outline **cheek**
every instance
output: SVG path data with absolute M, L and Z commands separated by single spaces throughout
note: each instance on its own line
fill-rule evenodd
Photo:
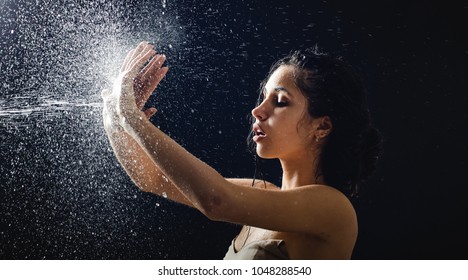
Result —
M 278 129 L 278 133 L 281 135 L 293 137 L 299 137 L 299 136 L 304 134 L 305 130 L 303 127 L 301 118 L 297 115 L 286 115 L 282 116 L 276 120 L 276 124 L 275 124 Z
M 301 120 L 299 123 L 294 124 L 289 127 L 287 132 L 290 137 L 291 137 L 290 141 L 297 145 L 303 146 L 307 146 L 311 144 L 314 137 L 314 135 L 313 130 L 309 124 Z
M 303 142 L 302 138 L 298 132 L 297 128 L 297 124 L 293 123 L 284 124 L 281 128 L 276 131 L 272 138 L 273 142 L 279 149 L 284 150 L 284 149 L 288 150 L 292 147 L 295 147 L 302 146 L 302 142 Z

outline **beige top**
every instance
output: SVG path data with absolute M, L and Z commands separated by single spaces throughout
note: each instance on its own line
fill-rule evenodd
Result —
M 275 239 L 259 240 L 251 242 L 243 246 L 242 249 L 236 252 L 234 246 L 235 240 L 234 238 L 223 260 L 285 260 L 289 259 L 289 258 L 285 242 L 282 240 Z

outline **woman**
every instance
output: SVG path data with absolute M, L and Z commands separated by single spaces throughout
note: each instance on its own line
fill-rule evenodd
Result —
M 104 125 L 114 152 L 122 166 L 140 189 L 162 196 L 195 208 L 212 220 L 230 222 L 245 225 L 228 250 L 225 259 L 350 259 L 358 233 L 357 218 L 353 207 L 344 192 L 354 190 L 358 183 L 370 175 L 378 155 L 380 139 L 376 130 L 371 127 L 362 84 L 347 65 L 341 61 L 315 51 L 297 52 L 277 62 L 262 85 L 260 101 L 252 111 L 253 121 L 252 134 L 258 156 L 264 158 L 279 158 L 283 172 L 281 188 L 266 182 L 254 183 L 254 179 L 226 179 L 213 169 L 192 155 L 147 120 L 157 111 L 153 108 L 142 111 L 144 104 L 169 69 L 162 66 L 166 56 L 157 54 L 150 43 L 142 42 L 127 55 L 112 90 L 103 90 L 104 108 L 103 113 Z

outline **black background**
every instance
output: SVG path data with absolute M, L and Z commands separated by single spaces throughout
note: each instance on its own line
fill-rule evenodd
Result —
M 160 112 L 151 120 L 189 150 L 227 177 L 252 177 L 254 168 L 252 155 L 247 151 L 245 140 L 249 130 L 247 117 L 255 102 L 259 83 L 275 60 L 295 49 L 318 45 L 326 51 L 340 55 L 354 65 L 365 81 L 374 122 L 384 136 L 384 154 L 375 175 L 365 187 L 360 198 L 354 201 L 360 224 L 359 239 L 353 255 L 353 259 L 464 259 L 468 257 L 467 224 L 467 139 L 466 135 L 467 105 L 466 69 L 468 52 L 466 28 L 467 5 L 454 1 L 215 1 L 185 1 L 167 1 L 164 9 L 161 1 L 112 2 L 122 7 L 119 17 L 136 33 L 150 29 L 152 23 L 142 24 L 153 12 L 166 11 L 166 17 L 175 17 L 184 34 L 173 47 L 163 40 L 156 42 L 168 58 L 169 73 L 151 102 Z M 69 110 L 58 118 L 31 115 L 14 122 L 2 119 L 0 215 L 0 258 L 9 259 L 218 259 L 223 257 L 232 238 L 237 234 L 238 226 L 209 221 L 196 211 L 137 190 L 119 167 L 109 148 L 101 127 L 95 134 L 74 134 L 70 126 L 85 122 L 99 123 L 99 110 L 89 112 Z M 20 39 L 8 33 L 21 13 L 4 13 L 2 31 L 2 109 L 18 94 L 27 77 L 47 78 L 45 67 L 28 68 L 32 63 L 19 59 L 24 53 L 19 43 Z M 280 176 L 276 162 L 266 162 L 263 166 L 267 179 L 278 183 Z M 36 47 L 37 57 L 50 51 L 45 45 Z M 31 13 L 43 12 L 33 0 L 30 5 Z M 97 13 L 107 5 L 94 4 Z M 85 7 L 87 2 L 74 1 L 76 6 Z M 67 7 L 74 2 L 62 1 L 58 4 Z M 13 10 L 18 9 L 15 3 L 5 2 Z M 90 99 L 99 102 L 96 90 Z M 54 34 L 46 33 L 43 38 L 54 39 Z M 90 146 L 99 159 L 88 154 Z M 54 154 L 42 152 L 52 146 Z M 49 86 L 41 91 L 56 89 Z

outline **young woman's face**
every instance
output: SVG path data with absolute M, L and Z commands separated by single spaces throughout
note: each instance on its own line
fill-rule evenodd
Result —
M 259 156 L 263 158 L 272 158 L 287 159 L 293 157 L 299 157 L 304 155 L 306 150 L 309 149 L 313 138 L 313 121 L 307 112 L 307 101 L 294 82 L 294 66 L 287 65 L 283 65 L 273 72 L 266 84 L 264 90 L 262 103 L 251 111 L 256 120 L 255 124 L 253 125 L 254 137 L 256 144 L 256 151 Z

